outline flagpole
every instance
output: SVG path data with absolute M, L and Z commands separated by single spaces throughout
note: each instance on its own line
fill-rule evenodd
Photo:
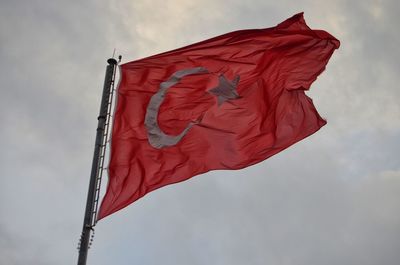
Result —
M 105 147 L 104 139 L 106 138 L 108 125 L 108 120 L 112 95 L 112 91 L 114 83 L 116 68 L 118 63 L 113 57 L 107 60 L 108 64 L 106 70 L 100 109 L 98 118 L 98 122 L 91 172 L 87 198 L 83 226 L 80 241 L 78 248 L 79 250 L 78 265 L 86 265 L 88 250 L 90 246 L 90 237 L 96 222 L 98 201 L 98 195 L 100 187 L 102 164 L 101 162 L 104 161 L 104 152 L 102 152 Z

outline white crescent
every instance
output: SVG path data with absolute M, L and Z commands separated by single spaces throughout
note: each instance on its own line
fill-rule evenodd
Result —
M 188 75 L 208 73 L 207 69 L 203 67 L 197 67 L 195 68 L 191 68 L 180 70 L 171 75 L 169 79 L 165 81 L 160 84 L 158 92 L 152 96 L 146 110 L 145 121 L 144 121 L 148 136 L 148 140 L 151 146 L 158 149 L 165 147 L 176 145 L 186 134 L 191 128 L 195 123 L 191 122 L 187 125 L 185 129 L 178 135 L 169 135 L 163 132 L 159 126 L 158 121 L 158 117 L 159 109 L 165 98 L 168 89 L 176 84 L 180 82 L 181 78 L 182 78 Z

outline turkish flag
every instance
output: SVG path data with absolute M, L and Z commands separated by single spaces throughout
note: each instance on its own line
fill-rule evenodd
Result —
M 236 31 L 185 47 L 121 65 L 121 75 L 113 124 L 111 143 L 111 159 L 108 167 L 109 181 L 99 214 L 99 220 L 121 209 L 152 191 L 166 185 L 186 180 L 198 174 L 217 169 L 240 169 L 260 162 L 319 130 L 326 122 L 317 112 L 310 98 L 305 95 L 311 84 L 324 69 L 330 57 L 339 46 L 339 41 L 325 31 L 309 29 L 300 13 L 272 28 Z

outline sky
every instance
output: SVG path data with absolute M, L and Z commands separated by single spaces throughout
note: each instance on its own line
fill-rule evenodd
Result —
M 176 1 L 112 0 L 72 1 L 2 0 L 0 4 L 0 74 L 1 86 L 0 109 L 0 264 L 15 265 L 76 264 L 78 255 L 77 246 L 81 231 L 102 87 L 107 59 L 112 56 L 113 50 L 126 62 L 179 47 L 238 29 L 272 27 L 302 10 L 310 28 L 326 30 L 341 41 L 341 47 L 335 51 L 326 69 L 313 84 L 308 94 L 328 124 L 315 134 L 261 163 L 239 171 L 214 171 L 153 192 L 126 208 L 100 221 L 97 225 L 87 264 L 200 265 L 204 264 L 227 265 L 258 264 L 293 265 L 375 264 L 396 265 L 400 259 L 400 114 L 400 76 L 400 37 L 398 33 L 400 2 L 396 0 L 334 1 L 207 0 L 197 1 Z

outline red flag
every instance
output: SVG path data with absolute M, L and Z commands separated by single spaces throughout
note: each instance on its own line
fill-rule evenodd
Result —
M 272 28 L 236 31 L 182 48 L 121 65 L 121 77 L 113 126 L 107 190 L 99 212 L 99 219 L 118 211 L 151 191 L 166 185 L 186 180 L 198 174 L 217 169 L 240 169 L 262 161 L 317 131 L 326 123 L 317 112 L 310 98 L 305 95 L 311 84 L 324 69 L 334 50 L 339 47 L 339 41 L 325 31 L 309 29 L 300 13 Z

